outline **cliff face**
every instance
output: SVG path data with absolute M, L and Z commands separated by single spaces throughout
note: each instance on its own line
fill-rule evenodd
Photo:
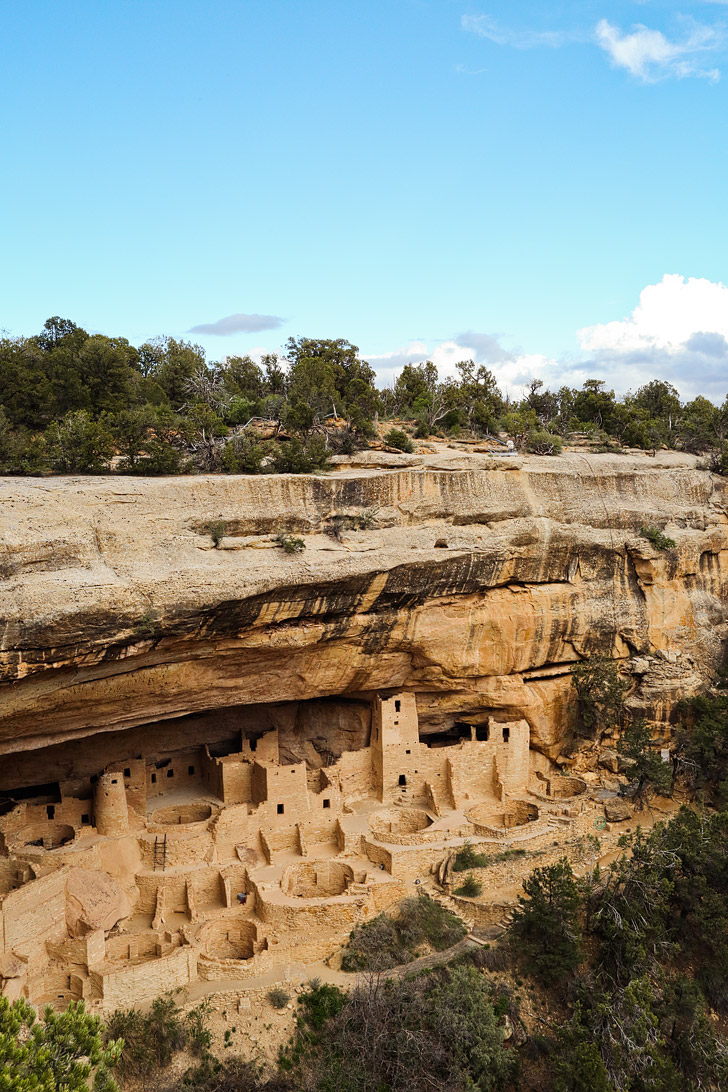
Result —
M 416 691 L 423 732 L 435 731 L 465 714 L 503 711 L 530 721 L 533 746 L 554 757 L 569 731 L 569 665 L 585 653 L 601 651 L 635 659 L 630 702 L 664 718 L 676 699 L 699 688 L 720 660 L 728 630 L 728 492 L 724 481 L 696 468 L 690 457 L 565 456 L 511 460 L 448 453 L 437 456 L 366 458 L 323 477 L 266 476 L 256 477 L 1 479 L 0 484 L 0 566 L 2 621 L 0 656 L 0 755 L 202 711 L 243 704 L 293 701 L 398 688 Z M 659 553 L 639 532 L 643 525 L 656 525 L 676 540 L 677 549 Z M 282 531 L 302 536 L 306 550 L 287 556 L 271 536 Z M 343 512 L 367 527 L 329 534 Z M 226 529 L 220 547 L 214 549 L 208 526 L 222 520 Z

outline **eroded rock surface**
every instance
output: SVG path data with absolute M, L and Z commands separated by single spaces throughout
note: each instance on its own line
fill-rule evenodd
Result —
M 663 718 L 677 699 L 702 687 L 721 657 L 727 631 L 728 543 L 725 483 L 685 457 L 567 456 L 506 460 L 452 452 L 343 467 L 326 476 L 3 479 L 0 483 L 0 565 L 3 617 L 0 659 L 0 752 L 5 754 L 229 706 L 361 695 L 394 688 L 416 691 L 422 733 L 441 731 L 461 718 L 500 713 L 529 721 L 532 746 L 555 758 L 569 732 L 569 667 L 580 656 L 596 650 L 639 657 L 629 701 Z M 677 542 L 676 549 L 660 553 L 639 532 L 644 525 L 658 526 Z M 356 748 L 366 736 L 367 724 L 350 716 L 336 728 Z M 274 543 L 280 530 L 303 537 L 307 549 L 289 557 Z M 317 732 L 304 713 L 290 729 L 304 748 Z M 340 514 L 363 518 L 363 529 L 330 534 Z M 226 534 L 217 550 L 207 528 L 222 519 Z

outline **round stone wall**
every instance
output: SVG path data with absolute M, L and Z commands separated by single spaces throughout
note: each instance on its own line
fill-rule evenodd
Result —
M 369 824 L 371 832 L 378 841 L 400 845 L 410 845 L 421 844 L 429 840 L 427 829 L 432 823 L 432 819 L 424 810 L 415 808 L 392 808 L 379 811 L 373 816 Z
M 204 955 L 213 960 L 246 960 L 252 958 L 255 953 L 255 945 L 257 938 L 257 928 L 252 920 L 227 920 L 223 919 L 207 922 L 200 931 L 199 938 Z
M 467 818 L 474 826 L 477 833 L 483 836 L 490 836 L 503 837 L 507 831 L 511 830 L 537 820 L 539 816 L 539 809 L 536 805 L 526 801 L 516 800 L 507 802 L 501 810 L 491 804 L 485 803 L 474 806 L 467 814 Z
M 40 821 L 20 829 L 14 839 L 14 845 L 18 847 L 32 847 L 36 846 L 48 850 L 56 849 L 65 845 L 73 840 L 76 832 L 73 826 L 57 821 Z

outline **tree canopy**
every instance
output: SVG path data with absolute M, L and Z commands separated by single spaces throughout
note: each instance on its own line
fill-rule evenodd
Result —
M 362 446 L 376 436 L 378 419 L 412 438 L 508 436 L 518 449 L 543 455 L 558 454 L 564 442 L 584 436 L 599 450 L 619 450 L 624 446 L 653 450 L 661 446 L 709 455 L 711 469 L 728 474 L 728 400 L 718 407 L 701 395 L 684 404 L 672 384 L 656 379 L 620 399 L 598 378 L 587 379 L 580 388 L 549 390 L 539 378 L 528 382 L 519 400 L 503 396 L 490 369 L 470 359 L 457 362 L 450 377 L 442 377 L 433 361 L 405 363 L 392 386 L 378 390 L 373 368 L 347 339 L 290 337 L 281 354 L 265 354 L 259 361 L 236 355 L 209 362 L 199 344 L 162 336 L 134 347 L 125 337 L 89 333 L 69 319 L 53 315 L 39 333 L 26 337 L 0 337 L 0 472 L 21 474 L 56 473 L 106 473 L 163 474 L 200 471 L 301 472 L 324 467 L 318 453 L 308 452 L 313 439 L 321 437 L 327 456 Z M 259 458 L 239 457 L 241 434 L 251 443 L 262 442 Z M 305 456 L 289 457 L 280 447 L 294 440 Z

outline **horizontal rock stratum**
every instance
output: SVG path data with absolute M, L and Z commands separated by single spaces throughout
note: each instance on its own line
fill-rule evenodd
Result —
M 394 689 L 415 691 L 423 732 L 434 731 L 456 715 L 487 710 L 529 720 L 532 745 L 555 758 L 569 730 L 570 664 L 593 651 L 637 659 L 630 702 L 663 719 L 676 699 L 700 689 L 721 660 L 726 636 L 728 572 L 727 484 L 685 456 L 645 457 L 567 454 L 553 458 L 498 459 L 452 451 L 428 456 L 363 455 L 325 475 L 0 479 L 2 646 L 0 652 L 0 753 L 28 750 L 93 734 L 235 705 L 280 702 Z M 642 526 L 657 526 L 676 541 L 676 549 L 660 552 L 640 534 Z M 304 538 L 305 551 L 287 555 L 274 540 L 280 531 Z M 209 528 L 221 522 L 225 537 L 215 549 Z

